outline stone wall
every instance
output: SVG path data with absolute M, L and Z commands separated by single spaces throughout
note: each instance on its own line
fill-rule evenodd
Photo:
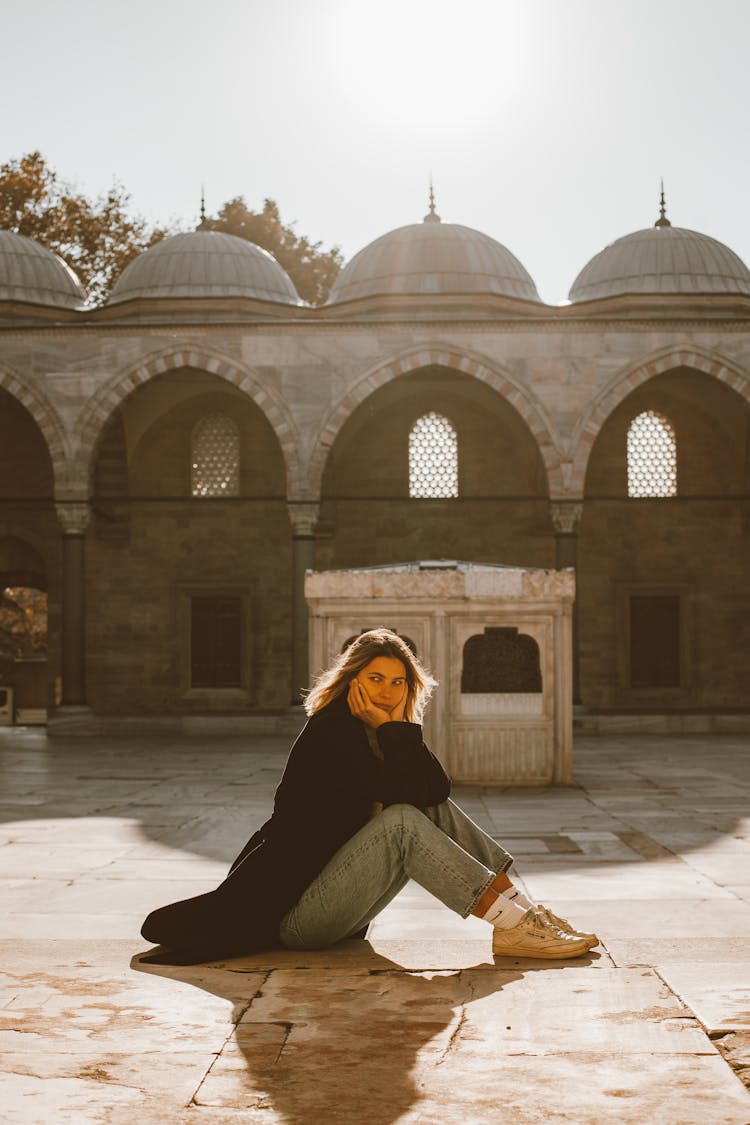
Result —
M 133 395 L 112 421 L 98 457 L 108 465 L 108 482 L 127 479 L 127 498 L 104 496 L 102 502 L 117 514 L 127 513 L 119 539 L 101 525 L 88 543 L 88 638 L 90 703 L 99 712 L 238 710 L 287 707 L 291 695 L 289 653 L 291 646 L 291 547 L 282 456 L 272 430 L 256 406 L 244 396 L 206 376 L 183 371 Z M 191 593 L 228 593 L 243 596 L 246 685 L 245 692 L 190 692 L 186 656 L 188 642 L 187 601 Z M 240 497 L 230 499 L 190 498 L 190 436 L 197 420 L 218 409 L 231 415 L 240 427 Z M 118 448 L 129 462 L 118 475 L 114 468 Z M 117 441 L 118 423 L 128 436 L 126 443 Z
M 331 450 L 324 480 L 316 569 L 374 565 L 428 558 L 449 558 L 510 565 L 553 566 L 554 546 L 546 493 L 545 472 L 536 443 L 523 420 L 512 407 L 488 387 L 457 373 L 431 367 L 412 376 L 403 376 L 373 394 L 354 413 Z M 442 414 L 452 422 L 458 437 L 459 495 L 458 499 L 428 500 L 409 499 L 408 456 L 409 433 L 415 421 L 430 410 Z
M 16 688 L 16 706 L 53 706 L 56 682 L 60 672 L 61 563 L 61 537 L 53 500 L 53 474 L 48 448 L 38 426 L 27 410 L 10 394 L 0 389 L 0 585 L 13 584 L 35 586 L 46 590 L 48 597 L 48 657 L 44 671 L 46 686 L 42 692 L 37 682 L 40 669 L 20 669 L 8 660 L 0 669 L 0 680 Z
M 750 531 L 747 502 L 737 496 L 748 493 L 748 459 L 750 424 L 748 414 L 731 391 L 694 372 L 681 370 L 662 375 L 633 393 L 611 416 L 593 449 L 589 467 L 579 549 L 578 590 L 582 702 L 594 708 L 677 709 L 730 709 L 748 706 L 746 659 L 750 637 L 750 593 L 746 582 L 750 567 Z M 634 692 L 627 686 L 625 593 L 640 588 L 675 590 L 684 598 L 684 689 Z M 673 499 L 627 499 L 625 446 L 628 424 L 642 409 L 659 409 L 674 425 L 677 447 L 678 496 Z
M 646 317 L 633 310 L 585 320 L 579 310 L 553 310 L 531 323 L 483 310 L 484 321 L 435 313 L 412 321 L 382 312 L 363 324 L 323 310 L 318 321 L 223 323 L 219 304 L 174 323 L 107 322 L 104 313 L 65 323 L 3 325 L 0 345 L 0 530 L 27 540 L 45 561 L 50 595 L 50 699 L 59 670 L 61 538 L 52 498 L 94 503 L 94 517 L 87 535 L 89 676 L 93 706 L 104 711 L 199 707 L 183 693 L 177 591 L 187 583 L 242 587 L 253 610 L 253 697 L 236 704 L 242 708 L 287 706 L 291 643 L 291 541 L 285 498 L 322 503 L 313 565 L 323 569 L 442 557 L 542 568 L 556 565 L 548 499 L 580 501 L 588 451 L 592 446 L 580 532 L 578 600 L 583 702 L 593 707 L 747 708 L 743 667 L 748 639 L 747 614 L 750 351 L 747 321 L 736 308 L 713 303 L 711 314 L 670 298 L 661 315 L 656 298 Z M 690 684 L 681 695 L 637 700 L 622 689 L 622 592 L 629 583 L 682 584 L 688 608 Z M 648 407 L 670 415 L 678 438 L 679 500 L 669 502 L 627 501 L 624 451 L 628 419 Z M 200 412 L 225 407 L 239 422 L 242 436 L 242 497 L 233 502 L 190 501 L 188 437 Z M 410 501 L 407 494 L 407 437 L 412 422 L 428 409 L 447 414 L 459 431 L 459 500 Z
M 184 501 L 132 504 L 130 541 L 93 540 L 87 552 L 89 701 L 96 712 L 242 710 L 250 708 L 286 708 L 291 696 L 289 657 L 291 649 L 291 544 L 285 503 L 277 502 Z M 226 591 L 246 596 L 250 627 L 245 634 L 251 689 L 247 696 L 189 695 L 184 659 L 188 638 L 181 597 L 194 593 L 221 593 Z

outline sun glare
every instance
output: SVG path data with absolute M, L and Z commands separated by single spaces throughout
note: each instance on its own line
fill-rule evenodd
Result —
M 417 128 L 433 135 L 445 130 L 474 130 L 511 111 L 525 97 L 541 62 L 532 52 L 533 32 L 529 5 L 503 3 L 499 0 L 469 0 L 460 8 L 443 0 L 384 0 L 376 8 L 354 4 L 337 6 L 334 35 L 338 46 L 334 52 L 340 72 L 341 94 L 372 125 L 403 132 Z

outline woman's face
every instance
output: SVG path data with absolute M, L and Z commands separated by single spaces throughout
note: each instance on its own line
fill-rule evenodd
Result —
M 407 693 L 406 669 L 404 664 L 400 659 L 382 656 L 375 658 L 358 673 L 357 679 L 373 704 L 390 715 Z

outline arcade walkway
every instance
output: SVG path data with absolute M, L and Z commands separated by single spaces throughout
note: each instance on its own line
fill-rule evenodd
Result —
M 368 941 L 351 942 L 325 953 L 260 955 L 221 964 L 184 968 L 138 966 L 140 919 L 156 905 L 208 889 L 222 877 L 228 861 L 267 813 L 288 745 L 279 739 L 199 741 L 141 737 L 48 743 L 41 730 L 0 731 L 0 800 L 2 1117 L 4 1122 L 127 1125 L 248 1123 L 252 1125 L 494 1125 L 498 1123 L 748 1125 L 750 1060 L 750 749 L 746 736 L 584 737 L 576 743 L 577 789 L 518 791 L 463 788 L 456 794 L 471 814 L 512 849 L 526 890 L 585 928 L 596 928 L 604 944 L 587 958 L 570 964 L 490 959 L 490 930 L 478 920 L 461 921 L 412 884 L 375 923 Z

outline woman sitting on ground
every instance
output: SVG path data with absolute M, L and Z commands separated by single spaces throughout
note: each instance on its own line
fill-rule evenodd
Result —
M 235 860 L 225 881 L 215 891 L 153 911 L 143 924 L 142 936 L 165 947 L 153 960 L 197 961 L 242 954 L 279 945 L 298 950 L 319 949 L 360 933 L 412 878 L 463 918 L 472 913 L 492 925 L 494 954 L 559 959 L 581 956 L 599 942 L 595 935 L 580 932 L 542 906 L 532 903 L 506 876 L 513 858 L 449 799 L 451 781 L 422 740 L 421 717 L 435 683 L 400 636 L 384 628 L 360 634 L 316 681 L 305 702 L 309 720 L 293 746 L 275 796 L 273 814 Z

